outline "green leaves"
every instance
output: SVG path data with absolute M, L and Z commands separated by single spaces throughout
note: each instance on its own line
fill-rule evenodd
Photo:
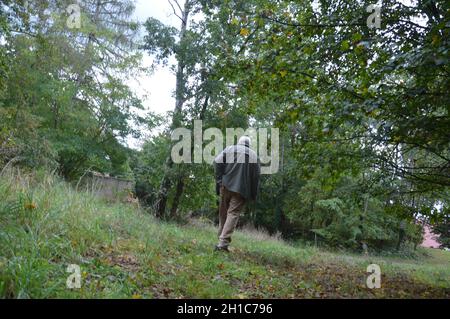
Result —
M 348 40 L 344 40 L 341 44 L 341 49 L 342 51 L 346 51 L 349 50 L 350 46 L 350 42 Z
M 139 71 L 140 56 L 131 49 L 137 29 L 130 17 L 134 7 L 130 1 L 110 1 L 106 3 L 94 1 L 82 2 L 83 22 L 81 28 L 68 30 L 65 21 L 66 15 L 64 3 L 52 1 L 36 1 L 21 9 L 29 16 L 47 9 L 55 14 L 51 20 L 44 14 L 36 14 L 35 18 L 28 21 L 14 9 L 14 3 L 11 13 L 23 32 L 11 34 L 5 43 L 0 44 L 0 53 L 5 49 L 10 63 L 10 72 L 0 82 L 7 87 L 5 94 L 0 90 L 0 114 L 13 114 L 11 120 L 1 122 L 8 127 L 17 143 L 16 155 L 23 157 L 22 164 L 36 167 L 46 165 L 53 170 L 57 160 L 61 174 L 68 178 L 78 178 L 87 169 L 91 168 L 119 175 L 128 173 L 126 149 L 118 143 L 118 138 L 124 138 L 131 134 L 135 134 L 140 118 L 134 115 L 134 110 L 143 106 L 126 84 L 127 79 Z
M 144 38 L 144 44 L 141 48 L 152 54 L 156 55 L 157 61 L 162 62 L 167 61 L 167 60 L 171 54 L 175 53 L 176 49 L 176 42 L 175 38 L 177 34 L 176 28 L 170 26 L 166 26 L 158 20 L 151 17 L 145 22 L 144 27 L 146 28 L 147 34 Z

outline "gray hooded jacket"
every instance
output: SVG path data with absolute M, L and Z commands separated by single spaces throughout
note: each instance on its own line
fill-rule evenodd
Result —
M 224 150 L 215 158 L 214 162 L 216 178 L 216 190 L 219 195 L 220 186 L 222 185 L 230 191 L 240 193 L 246 200 L 255 200 L 257 195 L 259 185 L 260 173 L 260 162 L 256 153 L 247 146 L 238 144 L 238 145 L 229 146 Z

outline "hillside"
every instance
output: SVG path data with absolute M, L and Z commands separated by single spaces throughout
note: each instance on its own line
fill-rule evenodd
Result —
M 184 226 L 160 222 L 133 205 L 107 203 L 86 192 L 78 192 L 61 180 L 43 173 L 25 174 L 18 171 L 5 171 L 0 178 L 0 297 L 6 298 L 336 298 L 360 297 L 365 298 L 414 297 L 450 298 L 450 253 L 436 250 L 420 250 L 415 258 L 385 257 L 374 257 L 323 251 L 312 247 L 290 245 L 260 232 L 239 231 L 234 238 L 231 254 L 213 252 L 216 236 L 215 227 L 196 221 Z M 366 287 L 366 266 L 372 263 L 380 264 L 382 272 L 382 288 L 371 290 Z M 69 264 L 79 264 L 82 274 L 81 289 L 66 289 L 67 274 L 66 269 Z

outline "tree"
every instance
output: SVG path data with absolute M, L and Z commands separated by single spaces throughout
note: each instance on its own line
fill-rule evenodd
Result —
M 174 39 L 175 29 L 163 26 L 159 21 L 151 18 L 147 20 L 146 24 L 147 32 L 145 49 L 151 52 L 161 51 L 161 58 L 167 58 L 170 53 L 175 53 L 177 61 L 176 82 L 176 87 L 175 96 L 176 100 L 170 130 L 180 127 L 183 108 L 184 103 L 186 99 L 186 83 L 188 75 L 186 74 L 187 55 L 185 54 L 187 38 L 187 28 L 192 4 L 190 0 L 186 0 L 183 10 L 177 0 L 174 1 L 180 11 L 180 15 L 177 14 L 175 8 L 173 8 L 176 15 L 181 21 L 181 27 L 179 33 L 179 43 L 176 43 Z M 166 159 L 165 169 L 165 173 L 163 177 L 155 207 L 156 213 L 158 217 L 163 217 L 165 213 L 169 189 L 172 183 L 169 175 L 174 163 L 169 153 Z M 180 180 L 178 186 L 182 190 L 182 181 Z
M 420 196 L 435 198 L 435 204 L 449 185 L 449 139 L 444 127 L 448 127 L 448 94 L 444 93 L 448 83 L 448 58 L 445 53 L 448 49 L 448 15 L 443 1 L 420 2 L 413 7 L 408 7 L 397 1 L 383 2 L 383 25 L 381 29 L 368 29 L 366 7 L 360 2 L 343 3 L 320 1 L 317 6 L 307 1 L 296 2 L 282 1 L 275 3 L 268 1 L 254 1 L 246 4 L 254 7 L 235 18 L 230 14 L 227 26 L 230 31 L 240 27 L 240 34 L 245 40 L 243 47 L 231 47 L 222 74 L 239 82 L 238 96 L 247 101 L 251 113 L 260 116 L 267 113 L 267 106 L 277 105 L 278 111 L 275 121 L 280 127 L 296 127 L 297 132 L 292 136 L 298 151 L 313 156 L 309 150 L 316 149 L 320 152 L 341 146 L 341 151 L 335 153 L 334 162 L 356 159 L 363 162 L 370 176 L 377 176 L 372 172 L 382 172 L 384 181 L 390 183 L 389 191 L 402 198 L 402 202 L 411 206 L 410 214 L 411 220 L 418 214 Z M 235 11 L 224 6 L 209 18 L 220 23 L 221 15 Z M 428 20 L 422 24 L 415 23 L 415 18 L 422 13 Z
M 126 79 L 139 71 L 140 54 L 135 53 L 134 39 L 138 26 L 130 17 L 134 9 L 132 1 L 105 1 L 91 0 L 80 3 L 80 26 L 71 26 L 68 22 L 67 9 L 72 1 L 40 1 L 28 2 L 28 7 L 24 6 L 25 2 L 4 4 L 16 14 L 15 24 L 11 23 L 11 35 L 6 43 L 11 49 L 11 72 L 7 83 L 8 93 L 2 97 L 2 112 L 12 125 L 11 131 L 15 140 L 20 141 L 27 149 L 30 144 L 33 151 L 38 149 L 38 145 L 47 145 L 49 152 L 39 158 L 51 158 L 57 161 L 61 174 L 70 179 L 77 178 L 87 170 L 92 169 L 117 175 L 130 174 L 126 149 L 120 142 L 130 134 L 138 135 L 137 126 L 143 120 L 135 114 L 134 109 L 141 108 L 141 103 L 126 85 Z M 33 138 L 37 139 L 41 142 L 29 143 Z
M 166 64 L 169 57 L 173 55 L 177 61 L 176 70 L 176 89 L 175 93 L 176 101 L 170 124 L 167 129 L 166 135 L 170 135 L 171 131 L 178 127 L 192 127 L 193 119 L 203 119 L 206 127 L 213 125 L 225 128 L 218 118 L 217 113 L 224 114 L 234 101 L 230 96 L 232 91 L 226 82 L 221 79 L 222 75 L 215 70 L 220 67 L 220 55 L 221 51 L 217 49 L 217 42 L 223 40 L 218 30 L 213 29 L 219 25 L 208 25 L 209 21 L 196 20 L 198 13 L 209 14 L 209 2 L 188 0 L 184 4 L 183 9 L 177 1 L 168 1 L 181 23 L 180 30 L 165 25 L 153 18 L 149 18 L 146 23 L 147 34 L 145 38 L 143 48 L 155 57 L 158 62 Z M 161 182 L 155 203 L 155 211 L 158 217 L 165 216 L 168 199 L 172 190 L 174 194 L 170 210 L 172 215 L 176 214 L 186 185 L 190 183 L 187 176 L 192 176 L 192 169 L 185 166 L 174 165 L 170 155 L 170 150 L 173 143 L 168 143 L 167 148 L 167 155 L 164 168 L 164 176 Z M 199 173 L 208 170 L 207 166 L 192 168 Z M 236 36 L 225 39 L 232 43 L 236 42 Z
M 437 241 L 441 244 L 441 248 L 442 247 L 450 248 L 450 217 L 448 213 L 433 227 L 433 233 L 438 235 Z

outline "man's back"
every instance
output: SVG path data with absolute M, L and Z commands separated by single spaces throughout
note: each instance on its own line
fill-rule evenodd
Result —
M 216 157 L 215 161 L 214 161 L 216 169 L 216 183 L 225 187 L 230 191 L 241 194 L 244 198 L 254 200 L 257 194 L 259 185 L 260 167 L 259 160 L 256 153 L 247 146 L 238 144 L 228 147 Z

